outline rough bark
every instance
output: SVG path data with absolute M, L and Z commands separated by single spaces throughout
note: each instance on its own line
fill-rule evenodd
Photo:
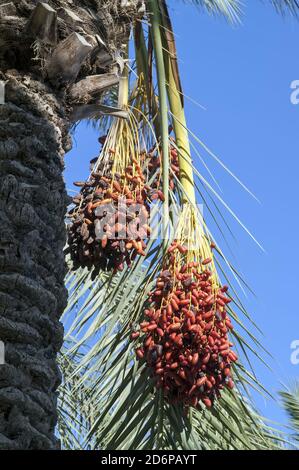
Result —
M 25 448 L 56 448 L 57 442 L 53 433 L 56 421 L 56 392 L 60 376 L 55 360 L 63 339 L 63 330 L 59 318 L 66 304 L 66 293 L 63 283 L 65 271 L 63 255 L 63 247 L 65 242 L 64 221 L 67 199 L 62 173 L 63 165 L 62 155 L 66 149 L 66 130 L 63 118 L 63 111 L 47 87 L 31 79 L 21 84 L 19 74 L 12 75 L 7 73 L 6 104 L 0 106 L 0 221 L 1 227 L 0 244 L 0 337 L 5 345 L 5 365 L 0 366 L 0 447 L 14 449 Z
M 0 4 L 13 3 L 0 17 L 0 80 L 5 82 L 5 104 L 0 106 L 0 338 L 5 344 L 5 365 L 0 365 L 0 449 L 57 449 L 60 445 L 54 434 L 57 418 L 56 404 L 60 375 L 55 359 L 63 340 L 63 329 L 59 319 L 67 302 L 67 293 L 64 286 L 65 264 L 63 254 L 65 239 L 64 219 L 68 200 L 63 179 L 63 154 L 71 148 L 69 133 L 73 109 L 81 101 L 74 102 L 73 82 L 104 73 L 115 73 L 114 52 L 119 49 L 127 36 L 131 19 L 142 13 L 142 2 L 138 0 L 121 0 L 51 1 L 47 2 L 51 8 L 45 8 L 43 14 L 54 9 L 57 13 L 57 22 L 51 13 L 47 28 L 39 28 L 35 18 L 32 30 L 32 14 L 38 2 L 26 0 L 7 2 L 0 0 Z M 53 55 L 56 46 L 52 42 L 59 44 L 74 32 L 82 35 L 91 46 L 91 52 L 82 61 L 70 83 L 58 77 L 48 77 L 46 65 Z M 100 93 L 94 93 L 94 81 L 89 80 L 93 87 L 90 93 L 86 90 L 84 104 L 96 106 Z

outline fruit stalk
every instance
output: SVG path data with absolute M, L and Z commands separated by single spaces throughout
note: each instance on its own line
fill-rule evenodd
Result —
M 162 12 L 158 8 L 159 20 L 163 28 L 162 42 L 165 71 L 166 85 L 170 109 L 172 114 L 173 126 L 177 145 L 180 170 L 180 181 L 184 190 L 182 203 L 196 204 L 196 199 L 192 164 L 190 147 L 182 94 L 180 87 L 177 59 L 174 55 L 176 53 L 175 46 L 175 39 L 172 30 L 172 25 L 168 13 L 166 4 L 163 0 L 162 5 Z
M 158 5 L 155 0 L 149 0 L 148 5 L 149 11 L 151 15 L 151 26 L 153 45 L 156 61 L 157 76 L 158 84 L 160 120 L 161 141 L 162 157 L 163 190 L 165 199 L 163 203 L 163 234 L 164 248 L 166 249 L 168 244 L 167 235 L 169 224 L 169 148 L 168 125 L 168 109 L 166 83 L 165 66 L 163 53 L 162 38 L 160 28 L 160 14 Z

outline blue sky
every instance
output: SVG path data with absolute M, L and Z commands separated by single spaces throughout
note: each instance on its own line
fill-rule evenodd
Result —
M 255 369 L 266 388 L 273 393 L 299 376 L 299 365 L 292 365 L 290 344 L 294 340 L 299 340 L 299 323 L 297 294 L 299 287 L 297 268 L 299 264 L 299 252 L 295 244 L 299 237 L 298 204 L 299 180 L 298 141 L 299 119 L 299 106 L 292 105 L 290 99 L 290 83 L 299 78 L 299 23 L 291 18 L 281 18 L 268 6 L 256 0 L 248 0 L 241 25 L 233 27 L 223 20 L 201 13 L 191 6 L 177 0 L 169 0 L 169 6 L 176 36 L 184 93 L 202 105 L 205 110 L 186 99 L 188 125 L 254 193 L 262 203 L 257 203 L 228 175 L 210 159 L 206 158 L 222 189 L 222 196 L 232 209 L 237 213 L 263 246 L 266 252 L 262 252 L 238 225 L 231 222 L 237 240 L 231 242 L 235 261 L 256 294 L 243 299 L 249 312 L 264 332 L 263 343 L 276 359 L 268 361 L 274 372 L 267 371 L 258 361 L 254 361 Z M 83 123 L 76 130 L 73 150 L 67 155 L 65 176 L 68 189 L 72 187 L 72 182 L 88 175 L 88 161 L 98 153 L 97 132 Z M 258 406 L 267 417 L 285 423 L 285 417 L 278 404 L 256 397 Z

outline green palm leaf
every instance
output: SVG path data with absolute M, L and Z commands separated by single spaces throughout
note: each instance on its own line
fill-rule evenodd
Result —
M 224 15 L 229 21 L 234 22 L 239 21 L 240 16 L 242 11 L 241 8 L 242 2 L 239 0 L 188 0 L 191 2 L 202 8 L 206 9 L 208 13 L 219 15 L 217 14 Z
M 294 435 L 294 439 L 299 443 L 299 384 L 297 383 L 292 389 L 279 392 L 282 399 L 284 408 L 289 416 L 290 422 Z
M 242 13 L 242 8 L 243 2 L 239 0 L 186 0 L 193 3 L 202 8 L 206 9 L 209 13 L 218 15 L 219 14 L 224 15 L 229 21 L 234 22 L 239 21 L 240 17 Z M 281 15 L 288 12 L 296 16 L 297 16 L 299 9 L 299 4 L 298 0 L 268 0 Z

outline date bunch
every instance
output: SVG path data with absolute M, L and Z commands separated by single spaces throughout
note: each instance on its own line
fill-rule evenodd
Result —
M 232 344 L 228 337 L 228 333 L 233 327 L 225 309 L 230 300 L 226 295 L 227 287 L 214 287 L 211 271 L 208 266 L 212 262 L 210 258 L 198 261 L 177 263 L 178 256 L 185 255 L 188 249 L 175 241 L 170 247 L 164 264 L 164 268 L 157 279 L 155 288 L 149 295 L 149 305 L 144 313 L 145 319 L 140 325 L 139 331 L 132 331 L 131 339 L 138 339 L 140 343 L 136 350 L 137 357 L 141 360 L 145 360 L 155 380 L 156 387 L 163 389 L 165 395 L 170 403 L 182 402 L 184 405 L 198 407 L 201 401 L 207 408 L 211 408 L 215 400 L 220 397 L 221 390 L 225 387 L 234 388 L 232 377 L 232 364 L 237 361 L 237 356 L 232 350 Z
M 160 150 L 156 151 L 153 149 L 149 152 L 148 156 L 148 168 L 150 172 L 150 176 L 155 175 L 154 180 L 152 184 L 152 187 L 158 190 L 161 189 L 162 176 L 161 171 L 161 165 L 162 167 Z M 169 151 L 170 161 L 169 186 L 171 190 L 175 190 L 175 178 L 179 178 L 180 171 L 179 168 L 179 164 L 178 153 L 175 145 L 170 145 Z
M 73 198 L 73 206 L 67 216 L 72 220 L 68 227 L 68 239 L 69 249 L 75 270 L 78 266 L 94 268 L 96 274 L 101 269 L 115 272 L 124 270 L 125 263 L 129 266 L 138 255 L 144 256 L 146 245 L 145 240 L 150 234 L 149 219 L 150 189 L 145 183 L 145 178 L 138 162 L 133 158 L 131 164 L 125 166 L 124 171 L 120 173 L 113 171 L 113 158 L 110 158 L 108 165 L 106 160 L 97 165 L 93 170 L 88 181 L 73 183 L 81 188 L 80 193 Z

